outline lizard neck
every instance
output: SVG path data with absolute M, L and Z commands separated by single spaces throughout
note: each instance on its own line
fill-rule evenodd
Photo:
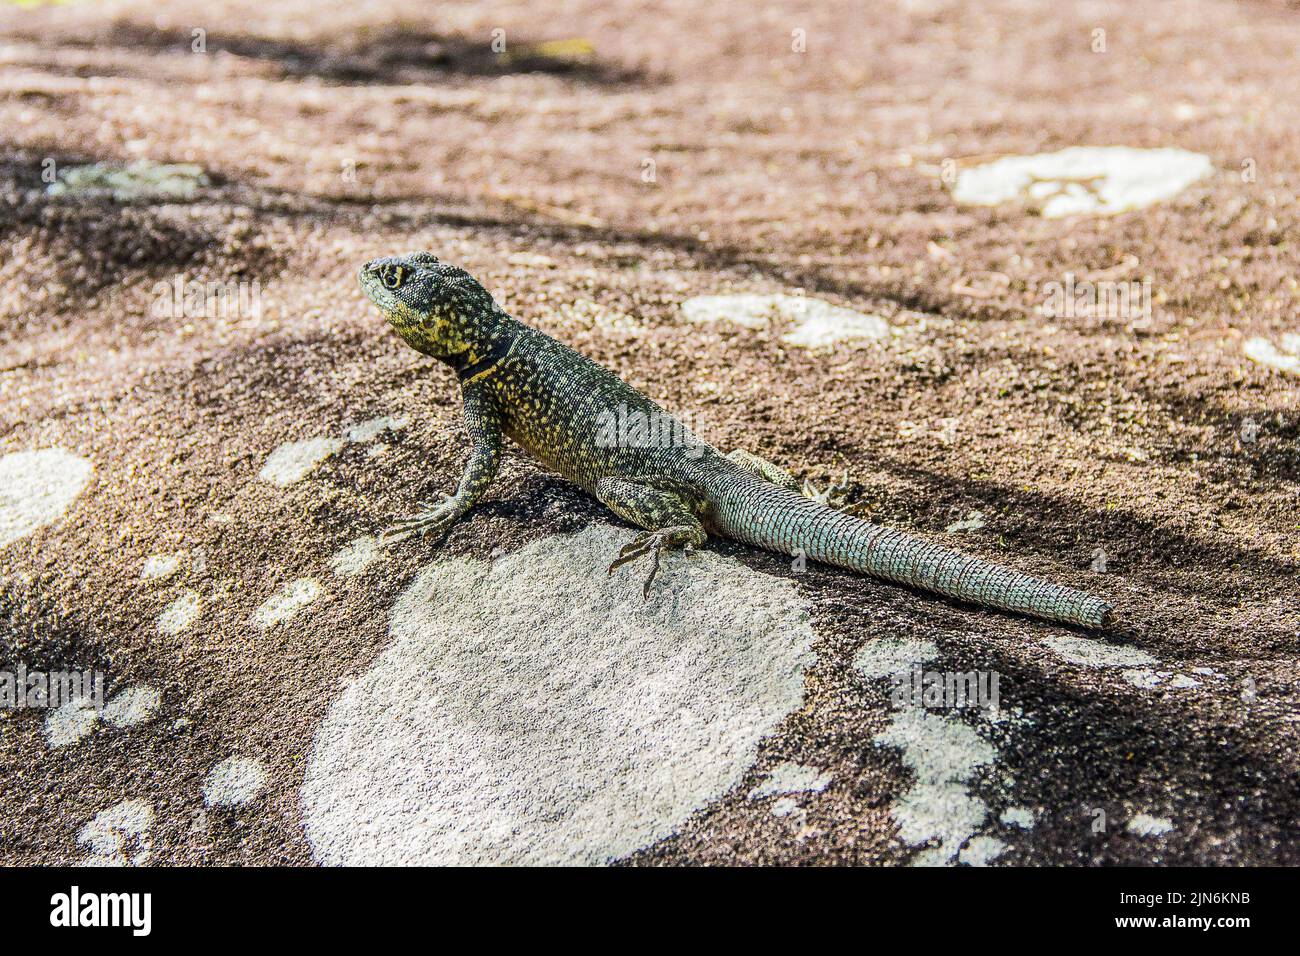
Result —
M 456 314 L 402 317 L 394 316 L 389 319 L 403 339 L 416 350 L 440 360 L 461 374 L 466 370 L 504 354 L 513 342 L 522 325 L 498 307 L 469 319 Z

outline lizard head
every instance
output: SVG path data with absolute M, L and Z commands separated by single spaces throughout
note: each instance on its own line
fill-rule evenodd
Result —
M 359 272 L 359 280 L 364 293 L 380 310 L 389 323 L 409 345 L 423 353 L 447 360 L 479 353 L 489 346 L 502 314 L 488 291 L 465 270 L 440 261 L 428 252 L 417 252 L 406 255 L 380 258 L 364 263 Z

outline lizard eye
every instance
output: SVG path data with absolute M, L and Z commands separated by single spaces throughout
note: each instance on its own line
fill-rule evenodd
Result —
M 394 265 L 384 270 L 381 274 L 381 281 L 385 288 L 392 290 L 396 290 L 405 282 L 407 269 L 399 265 Z

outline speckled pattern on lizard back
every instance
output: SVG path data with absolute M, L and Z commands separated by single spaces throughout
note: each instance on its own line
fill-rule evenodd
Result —
M 698 439 L 662 408 L 604 368 L 548 336 L 511 318 L 470 274 L 423 252 L 368 261 L 358 273 L 362 288 L 408 345 L 449 365 L 461 379 L 466 425 L 474 447 L 456 492 L 440 504 L 399 522 L 386 536 L 391 540 L 419 533 L 442 533 L 472 507 L 495 478 L 505 437 L 513 440 L 546 466 L 586 489 L 617 515 L 646 530 L 615 558 L 610 571 L 647 554 L 653 563 L 644 587 L 647 596 L 664 549 L 700 547 L 711 533 L 774 551 L 808 558 L 989 607 L 1090 627 L 1107 626 L 1113 607 L 1097 597 L 973 558 L 915 536 L 860 520 L 801 492 L 791 474 L 741 449 L 725 456 Z

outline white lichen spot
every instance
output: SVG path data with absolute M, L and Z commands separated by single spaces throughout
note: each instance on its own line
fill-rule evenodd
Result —
M 990 724 L 1017 729 L 1027 729 L 1033 727 L 1036 722 L 1033 718 L 1027 717 L 1021 708 L 1013 705 L 1009 706 L 998 705 L 1000 706 L 990 708 L 985 714 Z
M 210 807 L 240 807 L 250 802 L 264 789 L 268 775 L 262 764 L 253 759 L 244 757 L 230 757 L 217 764 L 206 777 L 203 786 L 205 804 Z
M 1158 659 L 1147 652 L 1135 647 L 1112 644 L 1077 636 L 1058 636 L 1043 640 L 1044 644 L 1070 663 L 1091 668 L 1121 668 L 1121 677 L 1128 683 L 1141 689 L 1150 690 L 1162 684 L 1171 672 L 1152 670 L 1153 666 L 1159 663 Z
M 760 741 L 801 705 L 813 638 L 807 601 L 792 582 L 762 574 L 720 554 L 668 555 L 647 601 L 641 595 L 644 566 L 608 575 L 609 558 L 633 538 L 629 531 L 596 523 L 579 533 L 541 539 L 495 561 L 444 559 L 425 568 L 400 597 L 391 615 L 392 644 L 368 672 L 347 686 L 318 731 L 301 792 L 305 828 L 317 859 L 332 864 L 599 864 L 617 859 L 668 836 L 696 812 L 738 785 L 752 766 Z
M 101 812 L 79 831 L 78 841 L 89 848 L 90 854 L 80 861 L 82 866 L 141 866 L 148 863 L 151 852 L 150 830 L 153 822 L 153 807 L 142 800 L 126 800 Z
M 1146 837 L 1162 835 L 1173 830 L 1174 826 L 1173 822 L 1167 818 L 1156 817 L 1145 813 L 1138 813 L 1125 824 L 1127 831 L 1136 835 Z
M 1001 815 L 1000 820 L 1005 824 L 1027 830 L 1032 828 L 1035 823 L 1035 816 L 1031 809 L 1024 807 L 1008 807 Z
M 733 294 L 729 295 L 709 295 L 690 298 L 681 304 L 682 312 L 688 321 L 703 324 L 725 322 L 753 329 L 764 329 L 774 317 L 785 317 L 785 302 L 802 298 L 788 295 Z
M 124 167 L 109 162 L 66 167 L 59 172 L 58 179 L 45 190 L 50 196 L 69 195 L 109 195 L 120 202 L 142 197 L 163 197 L 183 200 L 192 198 L 199 187 L 209 185 L 209 180 L 201 167 L 193 164 L 166 164 L 141 159 Z
M 915 785 L 892 806 L 892 813 L 899 826 L 899 837 L 910 846 L 937 840 L 938 845 L 919 854 L 914 863 L 918 865 L 949 865 L 960 848 L 986 820 L 989 808 L 969 790 L 971 779 L 981 767 L 993 763 L 997 754 L 996 749 L 965 723 L 940 716 L 917 707 L 905 707 L 893 712 L 889 726 L 875 737 L 876 742 L 901 749 L 902 762 L 915 774 Z
M 644 333 L 645 329 L 635 318 L 621 311 L 587 299 L 580 298 L 558 305 L 557 310 L 559 317 L 581 328 L 590 329 L 594 328 L 607 332 L 630 336 L 638 336 Z
M 351 442 L 367 442 L 373 440 L 386 430 L 397 431 L 409 425 L 409 418 L 404 416 L 400 417 L 383 416 L 367 420 L 350 426 L 346 431 L 346 439 Z
M 787 344 L 808 349 L 829 349 L 842 342 L 881 340 L 889 334 L 889 325 L 883 317 L 833 305 L 822 300 L 795 297 L 799 303 L 790 310 L 796 316 L 794 328 L 782 336 L 782 341 Z
M 189 627 L 200 615 L 202 608 L 202 601 L 197 591 L 186 589 L 167 606 L 159 616 L 157 624 L 159 631 L 169 636 L 175 636 Z
M 330 560 L 330 566 L 334 573 L 341 576 L 352 576 L 360 573 L 383 557 L 383 549 L 378 538 L 373 536 L 364 536 L 356 539 L 334 553 Z
M 258 608 L 254 615 L 254 623 L 259 627 L 264 629 L 287 621 L 318 598 L 322 591 L 320 583 L 313 578 L 303 577 L 290 582 L 285 585 Z
M 57 448 L 50 448 L 35 451 L 17 452 L 0 457 L 0 549 L 55 521 L 64 514 L 89 481 L 93 468 L 90 461 Z
M 746 328 L 762 329 L 775 320 L 792 326 L 782 335 L 782 341 L 787 344 L 810 349 L 830 348 L 842 342 L 879 340 L 888 336 L 890 328 L 887 321 L 878 315 L 866 314 L 818 299 L 786 294 L 736 294 L 701 296 L 688 299 L 682 305 L 682 312 L 689 321 L 697 323 L 729 322 Z
M 74 745 L 92 732 L 100 719 L 100 711 L 87 699 L 70 699 L 50 712 L 46 719 L 44 727 L 46 736 L 50 746 L 56 749 Z
M 791 762 L 783 762 L 772 769 L 763 782 L 751 790 L 748 795 L 752 800 L 772 795 L 805 792 L 821 792 L 833 779 L 833 775 L 814 767 Z
M 957 857 L 960 864 L 978 867 L 985 867 L 1005 851 L 1006 845 L 1003 841 L 988 835 L 973 836 L 962 849 Z
M 1092 668 L 1123 667 L 1147 667 L 1158 663 L 1157 659 L 1147 652 L 1135 647 L 1108 643 L 1072 635 L 1063 635 L 1045 639 L 1043 643 L 1069 662 Z
M 799 811 L 799 805 L 795 799 L 788 797 L 784 797 L 773 802 L 770 812 L 773 816 L 782 817 L 788 816 Z
M 284 444 L 277 447 L 268 458 L 258 475 L 262 480 L 281 486 L 288 486 L 305 478 L 322 462 L 340 450 L 345 445 L 341 439 L 329 437 L 318 437 Z
M 1121 672 L 1123 679 L 1130 684 L 1141 689 L 1153 689 L 1161 684 L 1163 678 L 1161 674 L 1146 669 L 1129 669 Z
M 1300 375 L 1300 334 L 1288 333 L 1281 337 L 1280 348 L 1271 341 L 1261 337 L 1250 338 L 1243 345 L 1243 351 L 1246 356 L 1256 362 L 1283 372 Z
M 1048 218 L 1085 214 L 1105 215 L 1143 208 L 1173 197 L 1213 172 L 1213 165 L 1208 156 L 1175 148 L 1139 149 L 1124 147 L 1075 147 L 1051 153 L 1008 157 L 959 170 L 952 197 L 961 204 L 996 205 L 1015 200 L 1026 201 Z
M 159 690 L 147 685 L 138 685 L 126 689 L 115 695 L 106 705 L 101 713 L 103 720 L 113 726 L 120 729 L 148 721 L 154 716 L 161 703 L 161 694 Z
M 148 556 L 142 567 L 141 580 L 153 580 L 160 581 L 169 578 L 177 573 L 180 568 L 182 557 L 178 554 L 160 554 Z
M 932 641 L 898 637 L 885 637 L 871 640 L 859 650 L 854 659 L 853 666 L 866 679 L 890 678 L 907 673 L 915 663 L 923 663 L 937 656 L 939 651 Z
M 949 533 L 955 533 L 983 529 L 986 525 L 984 518 L 983 513 L 978 511 L 970 511 L 965 519 L 950 524 L 945 530 Z

